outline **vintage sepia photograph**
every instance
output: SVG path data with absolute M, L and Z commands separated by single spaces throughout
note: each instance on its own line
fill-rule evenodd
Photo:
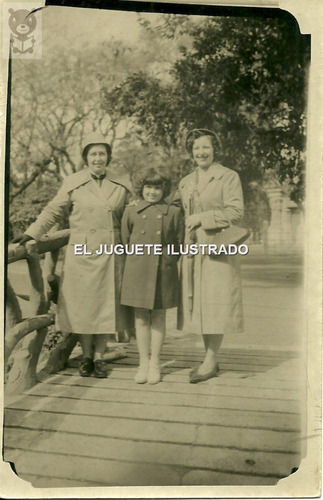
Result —
M 262 487 L 266 495 L 300 475 L 309 454 L 309 441 L 319 449 L 321 439 L 320 422 L 309 430 L 309 409 L 315 398 L 308 377 L 321 378 L 315 357 L 309 370 L 308 342 L 319 339 L 307 311 L 312 276 L 308 213 L 318 200 L 309 196 L 308 123 L 311 35 L 302 33 L 295 17 L 284 9 L 124 1 L 110 6 L 82 1 L 73 3 L 3 2 L 4 54 L 8 74 L 7 87 L 5 154 L 5 252 L 4 299 L 5 303 L 3 465 L 28 496 L 70 495 L 82 488 L 82 496 L 95 497 L 92 488 L 122 487 L 141 487 L 133 496 L 148 496 L 151 487 L 153 499 L 163 495 L 161 487 L 186 487 L 178 493 L 184 497 L 216 496 L 219 487 Z

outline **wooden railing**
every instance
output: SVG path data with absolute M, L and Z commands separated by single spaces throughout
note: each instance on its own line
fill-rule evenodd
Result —
M 52 301 L 56 302 L 53 297 L 58 295 L 59 279 L 55 272 L 60 249 L 68 243 L 70 231 L 66 229 L 50 233 L 44 236 L 38 241 L 30 240 L 23 246 L 16 244 L 9 245 L 7 261 L 8 265 L 22 259 L 26 259 L 30 278 L 30 296 L 16 294 L 8 278 L 6 290 L 6 302 L 5 363 L 5 391 L 7 395 L 20 394 L 35 385 L 39 379 L 63 369 L 78 340 L 77 334 L 62 331 L 55 348 L 51 350 L 42 369 L 37 371 L 38 362 L 49 326 L 55 324 L 55 314 L 52 310 Z M 105 352 L 103 359 L 110 362 L 128 356 L 121 346 Z M 130 338 L 134 333 L 131 329 L 123 332 L 116 332 L 112 334 L 117 342 L 129 342 Z M 18 297 L 29 300 L 29 318 L 23 319 Z M 40 265 L 40 254 L 45 254 L 43 266 Z
M 21 310 L 17 296 L 8 279 L 6 291 L 6 321 L 5 344 L 5 366 L 6 394 L 19 394 L 33 386 L 37 381 L 37 366 L 39 358 L 47 332 L 48 327 L 55 323 L 55 314 L 50 311 L 52 291 L 50 285 L 55 282 L 54 277 L 60 248 L 67 244 L 69 237 L 69 230 L 61 230 L 46 235 L 40 241 L 30 240 L 24 246 L 13 244 L 9 245 L 8 252 L 8 265 L 22 259 L 26 259 L 31 283 L 29 298 L 30 317 L 23 320 Z M 77 341 L 77 335 L 66 333 L 61 338 L 56 347 L 51 352 L 45 366 L 42 371 L 49 374 L 57 371 L 64 366 Z M 39 255 L 46 253 L 44 264 L 41 268 Z

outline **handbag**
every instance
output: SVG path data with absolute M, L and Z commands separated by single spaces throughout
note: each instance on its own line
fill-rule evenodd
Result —
M 235 225 L 231 225 L 224 228 L 205 230 L 204 231 L 207 237 L 208 244 L 216 244 L 218 249 L 222 245 L 226 246 L 234 244 L 238 246 L 242 243 L 247 240 L 250 235 L 250 231 L 244 228 Z

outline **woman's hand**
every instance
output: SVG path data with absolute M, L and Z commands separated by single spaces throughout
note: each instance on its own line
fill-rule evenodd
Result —
M 194 231 L 192 230 L 199 228 L 197 227 L 201 226 L 201 219 L 200 214 L 192 214 L 186 218 L 186 227 L 189 232 Z
M 31 240 L 34 239 L 30 236 L 26 234 L 23 234 L 18 236 L 12 240 L 12 243 L 19 243 L 19 245 L 23 246 L 26 242 Z

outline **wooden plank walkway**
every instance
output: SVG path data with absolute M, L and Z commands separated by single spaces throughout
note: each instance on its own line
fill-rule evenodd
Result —
M 138 361 L 136 347 L 132 344 L 127 346 L 128 357 L 108 365 L 109 375 L 108 379 L 83 378 L 78 375 L 76 358 L 71 360 L 67 369 L 48 378 L 21 396 L 7 403 L 4 434 L 5 460 L 14 462 L 17 474 L 37 487 L 176 485 L 272 485 L 299 466 L 301 453 L 301 360 L 292 352 L 243 349 L 222 349 L 220 360 L 221 373 L 218 378 L 194 385 L 188 383 L 188 370 L 202 360 L 202 351 L 183 339 L 169 338 L 163 352 L 163 382 L 157 385 L 136 385 L 133 380 Z

